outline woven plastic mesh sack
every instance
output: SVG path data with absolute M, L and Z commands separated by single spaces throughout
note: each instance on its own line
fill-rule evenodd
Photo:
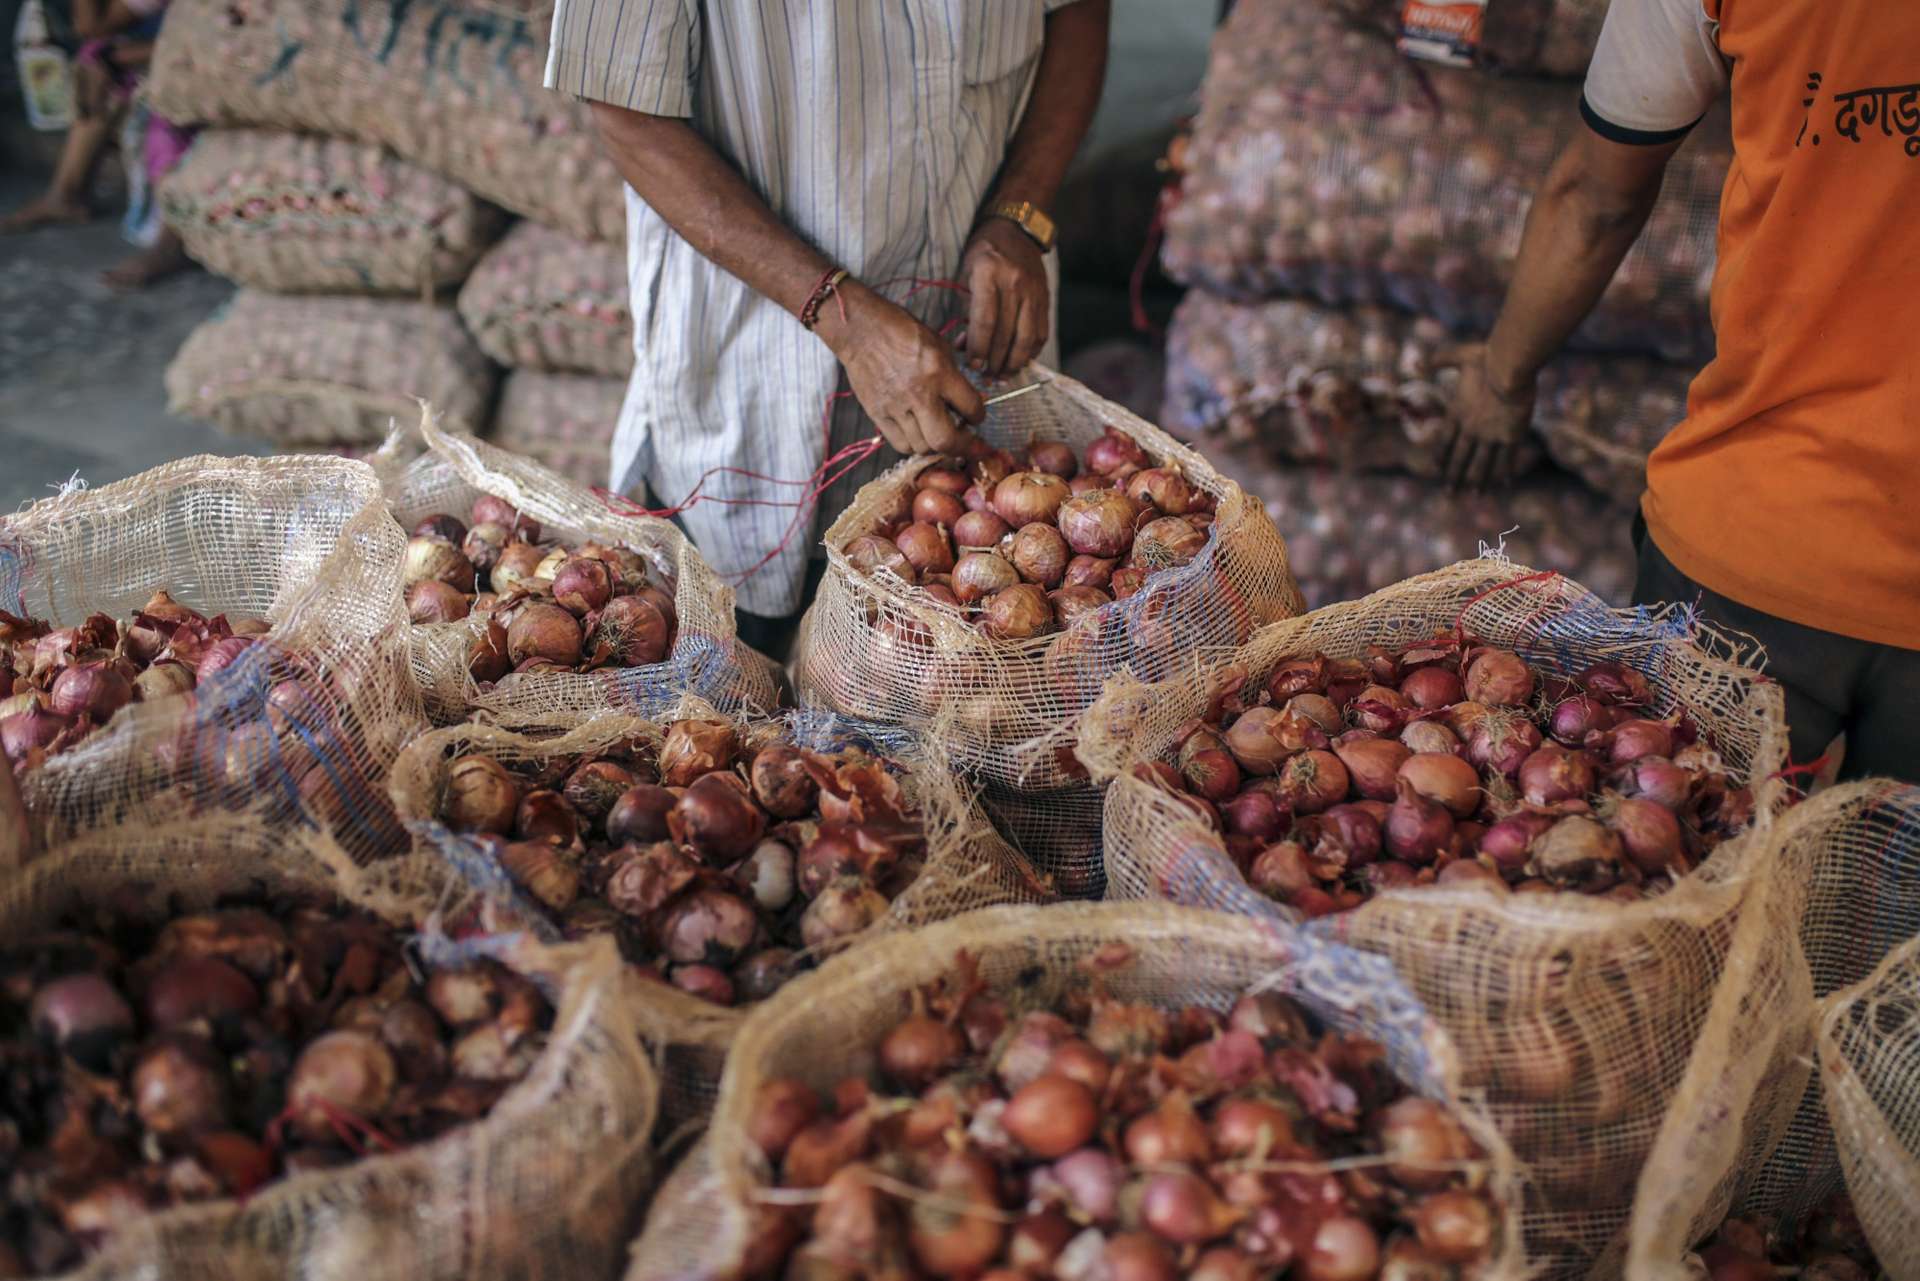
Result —
M 1149 904 L 1064 904 L 982 910 L 909 934 L 880 939 L 851 950 L 791 985 L 749 1019 L 734 1044 L 708 1136 L 663 1185 L 633 1251 L 626 1281 L 674 1281 L 735 1275 L 753 1227 L 756 1194 L 770 1179 L 763 1157 L 746 1137 L 745 1120 L 760 1083 L 773 1076 L 793 1076 L 819 1088 L 872 1071 L 879 1040 L 905 1014 L 910 991 L 950 972 L 961 949 L 979 960 L 981 977 L 997 992 L 1019 988 L 1023 1005 L 1042 1007 L 1085 979 L 1084 962 L 1101 952 L 1108 995 L 1170 1007 L 1198 1003 L 1222 1010 L 1248 991 L 1280 991 L 1338 1031 L 1372 1037 L 1386 1049 L 1388 1066 L 1411 1090 L 1451 1102 L 1488 1157 L 1492 1184 L 1511 1207 L 1518 1175 L 1510 1154 L 1473 1105 L 1457 1091 L 1446 1036 L 1422 1018 L 1389 968 L 1374 958 L 1249 919 Z M 1503 1223 L 1499 1255 L 1481 1274 L 1487 1278 L 1523 1276 L 1517 1231 Z M 1104 968 L 1122 946 L 1127 958 Z
M 522 222 L 483 257 L 457 299 L 459 312 L 481 349 L 495 361 L 512 369 L 596 374 L 624 378 L 633 368 L 634 355 L 625 254 L 621 245 L 587 241 L 531 222 Z
M 399 631 L 403 537 L 388 515 L 376 475 L 363 463 L 315 457 L 263 459 L 202 457 L 175 462 L 105 487 L 45 500 L 0 521 L 0 609 L 73 627 L 97 611 L 125 621 L 159 588 L 202 614 L 265 618 L 270 632 L 188 695 L 128 706 L 102 727 L 21 777 L 22 791 L 47 845 L 99 828 L 177 817 L 183 821 L 271 801 L 281 824 L 324 828 L 363 862 L 403 850 L 406 842 L 380 785 L 399 747 L 425 723 Z
M 1427 478 L 1438 477 L 1453 427 L 1458 341 L 1438 321 L 1381 308 L 1335 309 L 1289 300 L 1241 305 L 1194 290 L 1182 302 L 1169 329 L 1167 398 L 1163 420 L 1176 435 L 1220 433 L 1235 445 L 1256 446 L 1280 459 L 1337 466 L 1349 470 L 1397 470 Z M 1645 358 L 1565 356 L 1542 371 L 1532 424 L 1553 460 L 1623 506 L 1635 507 L 1644 488 L 1647 454 L 1684 416 L 1692 371 Z
M 504 381 L 488 438 L 498 448 L 528 457 L 585 489 L 605 485 L 610 473 L 612 441 L 626 394 L 626 380 L 579 374 L 548 374 L 525 369 L 510 372 Z
M 1060 440 L 1082 449 L 1111 425 L 1137 441 L 1156 462 L 1176 464 L 1193 484 L 1217 498 L 1217 515 L 1204 550 L 1184 567 L 1155 574 L 1136 595 L 1087 614 L 1066 632 L 1014 642 L 988 638 L 960 614 L 892 575 L 855 572 L 842 550 L 854 537 L 871 530 L 932 459 L 909 459 L 862 489 L 824 535 L 829 564 L 815 601 L 803 620 L 796 647 L 795 684 L 802 700 L 863 719 L 915 727 L 931 735 L 934 746 L 971 772 L 1030 790 L 1047 790 L 1081 778 L 1067 753 L 1027 759 L 1015 747 L 1069 723 L 1094 700 L 1105 677 L 1125 665 L 1152 677 L 1169 672 L 1193 649 L 1241 644 L 1259 625 L 1300 611 L 1284 543 L 1261 507 L 1202 458 L 1156 428 L 1060 374 L 1041 371 L 1046 386 L 992 407 L 980 434 L 997 447 L 1023 447 L 1035 440 Z
M 1822 1005 L 1820 1020 L 1820 1064 L 1848 1191 L 1881 1265 L 1897 1281 L 1920 1278 L 1920 1095 L 1920 937 L 1893 952 L 1867 981 L 1837 993 Z
M 1175 279 L 1233 297 L 1312 296 L 1330 304 L 1381 304 L 1432 315 L 1461 332 L 1486 333 L 1507 291 L 1529 202 L 1565 141 L 1580 129 L 1576 85 L 1500 80 L 1402 57 L 1380 29 L 1351 21 L 1319 0 L 1267 0 L 1236 7 L 1215 40 L 1179 198 L 1168 214 L 1163 262 Z M 1673 160 L 1645 230 L 1573 341 L 1601 351 L 1640 350 L 1674 360 L 1707 359 L 1713 350 L 1709 304 L 1719 200 L 1732 153 L 1727 115 L 1720 109 L 1698 126 Z
M 630 1003 L 618 999 L 623 976 L 611 946 L 544 949 L 525 940 L 505 940 L 491 955 L 542 984 L 557 1011 L 547 1044 L 530 1072 L 482 1119 L 419 1146 L 269 1185 L 243 1202 L 221 1201 L 164 1212 L 118 1226 L 109 1245 L 70 1277 L 92 1281 L 134 1276 L 160 1281 L 269 1281 L 294 1276 L 351 1281 L 448 1281 L 593 1275 L 611 1270 L 627 1237 L 627 1217 L 649 1186 L 651 1133 L 659 1093 Z M 0 888 L 0 921 L 12 936 L 44 928 L 62 912 L 106 904 L 156 918 L 214 905 L 223 895 L 334 895 L 407 927 L 417 920 L 434 882 L 427 869 L 402 859 L 363 874 L 321 847 L 277 838 L 253 821 L 230 821 L 103 834 L 55 852 Z
M 1568 77 L 1583 76 L 1596 46 L 1610 0 L 1487 0 L 1472 58 L 1477 67 L 1502 73 Z M 1389 33 L 1397 31 L 1407 0 L 1326 0 L 1356 19 L 1376 24 Z
M 386 146 L 403 159 L 454 181 L 501 207 L 581 236 L 619 243 L 625 235 L 623 183 L 599 146 L 585 105 L 542 88 L 552 6 L 509 6 L 476 0 L 248 0 L 175 0 L 154 53 L 148 90 L 155 110 L 176 123 L 261 126 L 334 135 Z
M 900 766 L 903 787 L 923 821 L 928 846 L 923 870 L 868 932 L 870 936 L 910 930 L 980 906 L 1046 900 L 1044 884 L 1022 857 L 997 836 L 942 764 L 925 758 L 911 739 L 820 713 L 797 712 L 779 721 L 734 719 L 743 742 L 782 740 L 826 752 L 853 745 L 880 755 Z M 451 761 L 477 753 L 513 766 L 595 754 L 634 744 L 657 751 L 666 723 L 610 713 L 561 735 L 537 737 L 470 723 L 439 729 L 417 739 L 395 763 L 390 782 L 391 797 L 422 855 L 444 865 L 477 900 L 490 900 L 545 943 L 559 940 L 552 918 L 518 890 L 473 839 L 450 830 L 440 821 Z M 722 1008 L 663 983 L 635 983 L 635 995 L 654 1018 L 647 1035 L 662 1064 L 665 1114 L 671 1123 L 702 1116 L 711 1108 L 727 1049 L 751 1007 Z M 713 708 L 690 698 L 674 709 L 672 719 L 714 716 Z
M 1213 457 L 1267 507 L 1275 523 L 1286 530 L 1293 573 L 1309 608 L 1320 608 L 1361 597 L 1395 583 L 1492 550 L 1524 563 L 1554 565 L 1613 605 L 1629 602 L 1638 568 L 1628 515 L 1569 477 L 1543 469 L 1498 493 L 1454 492 L 1441 483 L 1404 475 L 1352 473 L 1324 467 L 1282 465 L 1235 448 L 1212 450 Z
M 1733 938 L 1748 904 L 1774 871 L 1776 813 L 1785 802 L 1786 727 L 1780 687 L 1732 661 L 1741 651 L 1679 610 L 1617 613 L 1572 581 L 1489 559 L 1457 565 L 1362 599 L 1273 625 L 1235 658 L 1259 684 L 1281 658 L 1319 651 L 1331 657 L 1363 657 L 1368 645 L 1403 646 L 1444 633 L 1514 649 L 1538 668 L 1571 676 L 1597 660 L 1620 660 L 1649 677 L 1661 716 L 1686 708 L 1736 780 L 1756 787 L 1756 824 L 1659 897 L 1625 905 L 1572 895 L 1491 896 L 1474 890 L 1428 888 L 1383 894 L 1352 911 L 1313 922 L 1307 931 L 1386 956 L 1458 1048 L 1466 1084 L 1486 1089 L 1488 1110 L 1529 1172 L 1528 1259 L 1556 1277 L 1617 1270 L 1635 1184 L 1718 990 L 1739 984 L 1746 1019 L 1785 1021 L 1796 1007 L 1791 949 L 1736 953 Z M 1215 831 L 1126 769 L 1172 750 L 1181 727 L 1203 712 L 1218 668 L 1198 663 L 1189 675 L 1154 687 L 1119 678 L 1084 720 L 1080 753 L 1097 777 L 1108 777 L 1105 846 L 1111 899 L 1162 899 L 1286 920 L 1293 914 L 1246 885 Z M 1762 1067 L 1784 1082 L 1806 1071 L 1792 1049 L 1783 1045 Z M 1754 1126 L 1784 1124 L 1778 1106 Z M 1799 1091 L 1786 1091 L 1787 1116 Z
M 1102 789 L 1088 782 L 1068 783 L 1041 791 L 985 777 L 978 782 L 980 805 L 996 829 L 1029 859 L 1063 900 L 1096 900 L 1104 897 L 1106 878 L 1102 846 Z
M 506 229 L 507 215 L 458 185 L 401 160 L 377 145 L 334 138 L 250 129 L 216 129 L 202 132 L 181 164 L 160 185 L 164 220 L 180 235 L 190 255 L 208 269 L 248 286 L 283 293 L 338 292 L 416 295 L 463 280 L 479 256 Z
M 1899 1044 L 1899 1026 L 1859 1020 L 1880 974 L 1901 974 L 1903 948 L 1920 929 L 1920 789 L 1886 780 L 1872 780 L 1824 790 L 1785 816 L 1768 854 L 1771 875 L 1756 884 L 1755 904 L 1744 910 L 1729 967 L 1745 963 L 1763 984 L 1785 994 L 1722 986 L 1640 1182 L 1629 1265 L 1633 1274 L 1681 1279 L 1673 1253 L 1728 1211 L 1792 1230 L 1845 1183 L 1858 1202 L 1873 1199 L 1854 1185 L 1885 1152 L 1848 1150 L 1847 1126 L 1883 1136 L 1856 1107 L 1862 1082 L 1831 1062 L 1834 1037 L 1842 1038 L 1846 1059 L 1860 1065 L 1883 1030 L 1889 1046 Z M 1876 1107 L 1899 1108 L 1874 1080 L 1864 1084 Z M 1776 1075 L 1769 1065 L 1789 1055 L 1802 1070 Z M 1910 1087 L 1911 1065 L 1886 1064 L 1877 1073 L 1897 1067 Z M 1775 1013 L 1769 1020 L 1751 1017 L 1751 1006 Z M 1806 1072 L 1818 1052 L 1822 1069 Z
M 451 422 L 475 429 L 486 422 L 497 374 L 449 308 L 400 299 L 283 296 L 243 289 L 228 306 L 193 331 L 166 370 L 169 413 L 206 421 L 231 434 L 264 438 L 282 445 L 374 445 L 382 441 L 395 421 L 407 422 L 417 415 L 417 400 L 426 399 Z
M 656 715 L 690 693 L 726 711 L 773 709 L 778 700 L 777 673 L 769 661 L 739 641 L 734 630 L 733 596 L 676 526 L 654 517 L 621 515 L 590 491 L 535 462 L 454 431 L 442 430 L 426 411 L 419 411 L 420 434 L 429 451 L 408 464 L 388 488 L 393 513 L 407 530 L 429 514 L 447 513 L 466 521 L 476 497 L 484 493 L 500 497 L 542 526 L 542 538 L 575 545 L 591 539 L 640 552 L 670 587 L 679 620 L 667 660 L 648 666 L 581 673 L 516 673 L 483 689 L 466 667 L 466 649 L 482 621 L 478 619 L 408 628 L 412 667 L 430 714 L 438 723 L 472 718 L 510 727 L 568 728 L 611 710 Z

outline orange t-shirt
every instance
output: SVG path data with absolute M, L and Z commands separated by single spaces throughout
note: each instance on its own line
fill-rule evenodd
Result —
M 1724 86 L 1730 88 L 1735 158 L 1722 195 L 1712 307 L 1718 354 L 1691 386 L 1687 417 L 1651 455 L 1643 510 L 1654 542 L 1683 573 L 1728 598 L 1799 623 L 1873 642 L 1920 650 L 1920 311 L 1920 0 L 1614 0 L 1587 84 L 1583 114 L 1601 134 L 1623 141 L 1662 141 L 1690 127 Z

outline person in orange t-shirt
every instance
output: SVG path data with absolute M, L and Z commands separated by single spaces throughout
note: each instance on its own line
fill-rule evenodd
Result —
M 1582 129 L 1556 162 L 1530 212 L 1513 282 L 1496 326 L 1463 369 L 1449 475 L 1475 485 L 1508 475 L 1511 450 L 1529 425 L 1537 373 L 1589 311 L 1645 223 L 1670 156 L 1716 98 L 1729 93 L 1735 156 L 1722 196 L 1712 306 L 1718 354 L 1691 385 L 1686 416 L 1651 455 L 1641 511 L 1637 601 L 1695 601 L 1706 618 L 1752 635 L 1767 647 L 1769 673 L 1785 684 L 1795 760 L 1807 762 L 1845 731 L 1844 776 L 1920 777 L 1920 364 L 1911 347 L 1920 326 L 1920 2 L 1877 0 L 1613 0 L 1584 88 Z

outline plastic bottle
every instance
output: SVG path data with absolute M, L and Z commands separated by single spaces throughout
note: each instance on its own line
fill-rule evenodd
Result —
M 53 43 L 42 0 L 23 0 L 14 28 L 14 52 L 29 122 L 34 128 L 45 131 L 61 131 L 73 123 L 73 89 L 71 63 L 66 53 Z

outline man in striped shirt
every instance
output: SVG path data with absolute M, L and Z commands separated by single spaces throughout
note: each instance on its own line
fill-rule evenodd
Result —
M 746 639 L 777 650 L 803 600 L 814 529 L 793 523 L 795 496 L 831 453 L 875 432 L 901 453 L 950 448 L 985 409 L 959 362 L 988 377 L 1014 371 L 1040 355 L 1052 332 L 1048 209 L 1095 108 L 1104 74 L 1109 0 L 557 0 L 546 84 L 590 101 L 604 142 L 629 185 L 629 264 L 637 359 L 612 454 L 612 486 L 679 503 L 705 478 L 701 500 L 680 516 L 710 563 L 736 581 Z M 826 494 L 823 521 L 883 464 L 879 456 Z M 967 327 L 962 352 L 938 332 L 956 320 Z M 920 287 L 927 280 L 954 280 L 968 291 Z

